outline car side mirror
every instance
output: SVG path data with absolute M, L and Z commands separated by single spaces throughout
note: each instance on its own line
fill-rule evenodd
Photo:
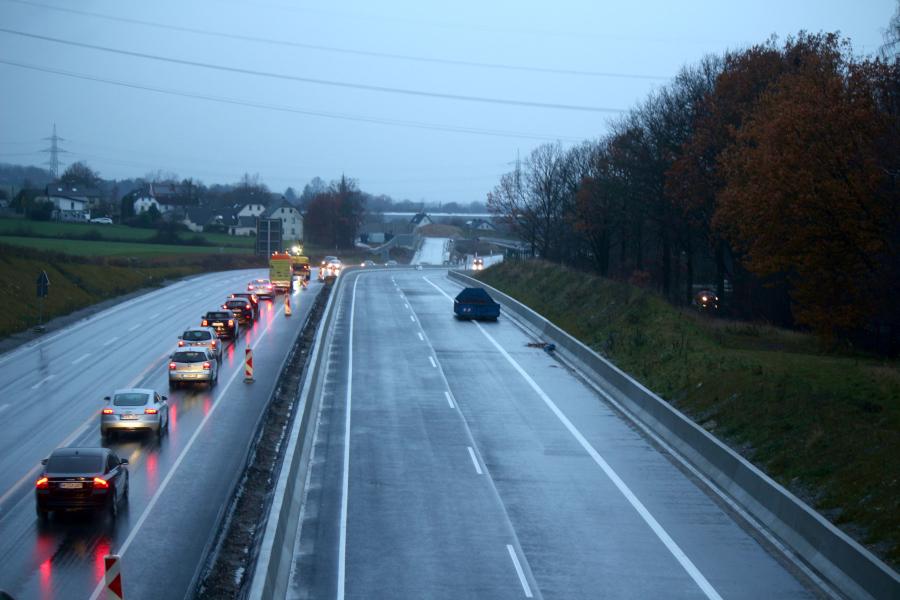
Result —
M 180 339 L 179 340 L 183 339 L 182 335 L 180 335 L 176 337 L 178 338 L 176 339 Z
M 110 402 L 111 398 L 110 396 L 106 396 L 105 395 L 104 400 L 108 402 L 109 400 Z
M 129 463 L 130 462 L 126 459 L 120 459 L 119 464 L 122 466 L 127 466 Z
M 161 396 L 162 401 L 165 402 L 168 400 L 168 396 L 162 395 L 164 396 Z
M 41 460 L 41 464 L 45 466 L 48 464 L 48 458 L 45 458 Z

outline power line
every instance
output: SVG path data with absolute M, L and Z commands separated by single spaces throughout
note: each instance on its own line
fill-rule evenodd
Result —
M 74 78 L 141 90 L 221 103 L 303 115 L 335 119 L 440 131 L 512 138 L 518 138 L 542 141 L 554 140 L 567 141 L 579 141 L 580 138 L 512 132 L 508 131 L 471 128 L 402 120 L 378 118 L 355 115 L 306 110 L 285 106 L 265 104 L 229 98 L 156 87 L 142 84 L 111 79 L 3 59 L 0 59 L 0 63 L 17 67 Z
M 445 93 L 329 80 L 254 70 L 161 56 L 147 53 L 125 50 L 31 33 L 0 27 L 0 32 L 23 37 L 122 55 L 175 64 L 233 73 L 328 86 L 432 98 L 548 109 L 608 113 L 625 113 L 623 109 L 539 102 Z
M 537 67 L 529 65 L 516 65 L 435 57 L 357 49 L 289 41 L 192 27 L 121 17 L 94 12 L 24 0 L 4 0 L 14 3 L 116 22 L 181 32 L 269 45 L 360 56 L 466 67 L 512 71 L 523 71 L 533 73 L 546 73 L 558 75 L 574 75 L 588 77 L 605 77 L 623 79 L 635 79 L 657 81 L 666 81 L 672 77 L 660 75 L 650 75 L 604 71 L 592 71 L 580 69 L 563 69 L 551 67 Z

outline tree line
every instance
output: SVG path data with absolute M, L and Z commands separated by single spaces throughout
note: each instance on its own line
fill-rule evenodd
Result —
M 501 179 L 487 197 L 488 208 L 510 224 L 538 256 L 654 287 L 674 303 L 690 303 L 698 283 L 712 286 L 734 316 L 811 329 L 828 341 L 897 346 L 900 335 L 900 253 L 900 63 L 896 52 L 858 59 L 847 41 L 834 34 L 800 34 L 781 43 L 773 39 L 749 48 L 706 58 L 681 70 L 671 83 L 654 92 L 612 125 L 608 134 L 565 150 L 559 143 L 541 145 Z

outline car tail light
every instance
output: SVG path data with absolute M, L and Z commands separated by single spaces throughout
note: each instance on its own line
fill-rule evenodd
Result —
M 215 340 L 214 339 L 211 343 L 211 348 L 216 348 L 217 346 L 217 341 Z
M 201 326 L 208 326 L 208 321 L 207 319 L 203 319 L 201 323 Z
M 49 487 L 48 478 L 46 477 L 42 477 L 37 480 L 35 485 L 37 489 L 46 489 Z
M 229 326 L 233 326 L 234 325 L 234 321 L 233 320 L 229 320 L 228 323 Z
M 202 366 L 202 368 L 207 370 L 211 368 L 211 363 L 209 362 L 204 362 Z
M 185 344 L 183 340 L 181 340 L 178 342 L 178 346 L 180 347 L 183 347 Z
M 249 303 L 245 305 L 245 309 L 250 309 L 251 307 L 251 306 Z
M 171 370 L 175 370 L 176 368 L 176 363 L 174 362 L 170 362 L 169 365 L 169 369 Z
M 252 285 L 248 285 L 247 289 L 249 290 L 247 291 L 252 291 L 254 288 L 255 287 L 251 284 Z
M 94 489 L 108 489 L 109 485 L 108 481 L 102 478 L 98 477 L 93 477 L 93 485 Z
M 144 414 L 145 413 L 146 414 L 153 415 L 158 414 L 158 410 L 154 408 L 145 408 Z
M 109 415 L 110 415 L 114 414 L 114 410 L 111 408 L 106 408 L 102 409 L 102 414 Z
M 271 285 L 273 284 L 267 284 L 266 288 L 271 290 L 273 286 Z

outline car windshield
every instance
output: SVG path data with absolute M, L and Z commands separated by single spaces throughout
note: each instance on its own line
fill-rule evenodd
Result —
M 89 473 L 98 473 L 103 472 L 103 457 L 99 455 L 58 455 L 56 456 L 51 456 L 48 462 L 46 471 L 49 473 L 68 474 Z
M 211 335 L 209 331 L 193 330 L 183 332 L 182 339 L 186 341 L 202 341 L 211 339 Z
M 253 283 L 255 283 L 258 285 L 267 285 L 269 282 L 269 280 L 261 279 L 259 280 L 257 280 Z
M 145 405 L 149 399 L 149 395 L 144 393 L 124 393 L 122 394 L 116 394 L 113 399 L 113 405 L 116 406 L 128 407 L 141 406 Z
M 230 313 L 218 311 L 216 312 L 211 312 L 207 314 L 207 319 L 228 319 L 232 317 Z
M 245 300 L 230 300 L 225 304 L 230 308 L 243 308 L 245 304 Z
M 207 360 L 207 356 L 204 352 L 194 351 L 181 351 L 183 352 L 178 352 L 173 355 L 173 362 L 184 363 L 190 363 L 203 362 Z

